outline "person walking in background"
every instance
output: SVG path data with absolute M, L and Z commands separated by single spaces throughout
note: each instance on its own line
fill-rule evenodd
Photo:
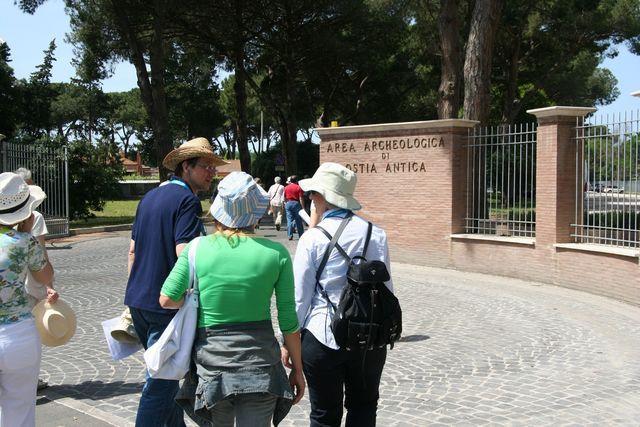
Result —
M 53 283 L 48 283 L 44 284 L 37 281 L 29 270 L 25 280 L 25 287 L 31 307 L 35 306 L 37 302 L 46 298 L 51 295 L 57 293 L 53 287 Z M 47 260 L 49 260 L 45 242 L 45 236 L 49 233 L 43 215 L 39 212 L 33 209 L 33 225 L 31 229 L 30 234 L 37 239 L 43 250 Z M 14 172 L 23 179 L 27 185 L 34 185 L 32 178 L 32 173 L 29 169 L 21 167 Z M 48 387 L 48 383 L 39 378 L 37 389 L 41 390 Z M 17 230 L 22 232 L 22 225 L 18 225 Z
M 298 212 L 305 207 L 304 203 L 304 193 L 297 183 L 298 181 L 297 176 L 294 175 L 289 178 L 290 183 L 284 189 L 285 209 L 287 220 L 287 232 L 289 241 L 293 239 L 294 225 L 297 229 L 299 237 L 303 236 L 304 230 L 303 222 Z
M 195 256 L 195 271 L 199 294 L 198 332 L 193 353 L 197 370 L 194 381 L 186 379 L 177 399 L 200 425 L 233 426 L 244 427 L 269 427 L 271 419 L 275 426 L 285 417 L 291 406 L 302 398 L 305 386 L 302 369 L 299 328 L 295 310 L 292 262 L 287 249 L 279 243 L 255 235 L 253 229 L 269 203 L 268 194 L 245 172 L 232 172 L 220 182 L 218 195 L 210 209 L 216 229 L 215 234 L 198 239 Z M 161 290 L 160 303 L 164 308 L 181 308 L 190 280 L 188 253 L 193 242 L 183 251 Z M 291 356 L 292 370 L 288 379 L 280 358 L 280 351 L 272 326 L 270 304 L 275 291 L 278 323 Z
M 255 183 L 263 189 L 265 188 L 263 183 L 262 182 L 261 178 L 257 177 L 254 178 Z M 255 229 L 259 229 L 261 220 L 262 219 L 261 217 L 255 225 Z M 215 200 L 214 198 L 212 201 L 212 203 L 214 199 Z M 266 213 L 266 210 L 265 211 Z
M 216 166 L 226 163 L 214 154 L 208 141 L 204 138 L 196 138 L 183 144 L 169 153 L 163 160 L 163 165 L 175 173 L 169 184 L 154 189 L 147 193 L 139 203 L 132 228 L 128 264 L 129 274 L 124 303 L 129 307 L 135 331 L 145 349 L 156 342 L 175 314 L 174 310 L 163 309 L 158 302 L 161 287 L 182 251 L 189 241 L 205 232 L 200 217 L 203 211 L 196 193 L 209 190 Z M 185 426 L 181 408 L 173 401 L 179 386 L 178 381 L 151 378 L 147 375 L 136 416 L 136 426 Z
M 270 187 L 268 192 L 269 200 L 269 209 L 273 217 L 276 230 L 280 230 L 282 220 L 282 216 L 284 203 L 284 187 L 281 183 L 281 179 L 278 175 L 274 179 L 274 184 Z
M 311 408 L 310 425 L 314 427 L 325 426 L 340 426 L 343 413 L 343 399 L 347 412 L 346 427 L 375 427 L 380 380 L 386 357 L 386 347 L 367 350 L 365 358 L 362 350 L 348 350 L 337 345 L 330 326 L 334 313 L 332 305 L 337 307 L 343 290 L 347 283 L 348 260 L 336 251 L 330 255 L 317 282 L 316 273 L 331 240 L 318 228 L 311 228 L 300 240 L 296 250 L 294 266 L 296 305 L 297 316 L 302 329 L 302 351 L 304 371 L 308 383 Z M 311 179 L 299 181 L 301 188 L 309 194 L 317 213 L 321 217 L 320 226 L 333 236 L 343 221 L 348 221 L 338 240 L 338 244 L 350 258 L 362 255 L 369 223 L 352 212 L 362 208 L 354 196 L 357 180 L 356 174 L 343 166 L 335 163 L 323 163 Z M 386 233 L 373 224 L 370 239 L 365 256 L 367 260 L 379 260 L 390 266 Z M 288 357 L 286 342 L 282 351 L 285 361 Z M 390 279 L 385 285 L 393 292 L 392 283 Z
M 38 186 L 29 186 L 20 176 L 6 171 L 0 175 L 0 426 L 15 426 L 28 427 L 35 426 L 35 412 L 36 390 L 41 358 L 41 340 L 31 312 L 31 307 L 25 289 L 25 278 L 29 271 L 38 283 L 51 283 L 53 279 L 53 269 L 38 241 L 30 234 L 34 223 L 33 211 L 47 196 Z M 47 301 L 52 304 L 59 298 L 55 291 L 47 289 Z M 14 230 L 15 225 L 20 231 Z

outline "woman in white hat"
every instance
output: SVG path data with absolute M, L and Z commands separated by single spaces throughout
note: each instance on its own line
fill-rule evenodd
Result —
M 25 290 L 25 278 L 28 271 L 39 283 L 51 283 L 53 276 L 53 270 L 45 255 L 41 245 L 30 233 L 33 223 L 32 211 L 47 197 L 40 187 L 27 185 L 21 177 L 13 173 L 5 172 L 0 175 L 0 383 L 0 426 L 35 426 L 35 400 L 41 353 L 41 344 L 39 335 Z M 47 300 L 52 303 L 58 298 L 57 292 L 49 291 Z M 20 231 L 13 229 L 15 225 L 20 225 Z
M 270 196 L 245 172 L 232 172 L 219 183 L 217 196 L 210 210 L 217 230 L 215 234 L 200 238 L 195 259 L 200 301 L 199 308 L 198 333 L 195 345 L 195 361 L 197 368 L 197 376 L 186 382 L 176 399 L 194 420 L 213 422 L 213 426 L 233 424 L 235 418 L 236 426 L 267 427 L 272 419 L 275 426 L 285 417 L 291 406 L 303 397 L 305 385 L 302 370 L 300 335 L 295 309 L 292 261 L 287 249 L 282 245 L 254 234 L 254 226 L 266 211 Z M 164 308 L 179 308 L 189 283 L 188 246 L 182 253 L 161 290 L 160 303 Z M 293 368 L 288 380 L 280 358 L 280 351 L 272 327 L 270 307 L 271 298 L 275 291 L 279 327 L 291 352 Z

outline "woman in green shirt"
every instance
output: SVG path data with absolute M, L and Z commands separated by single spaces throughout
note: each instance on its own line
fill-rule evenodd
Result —
M 253 234 L 253 227 L 266 211 L 269 200 L 267 193 L 245 172 L 233 172 L 220 182 L 217 196 L 210 210 L 217 230 L 215 234 L 200 238 L 195 257 L 195 268 L 199 290 L 199 307 L 198 330 L 194 351 L 196 374 L 185 383 L 177 398 L 191 417 L 200 424 L 211 423 L 215 426 L 233 425 L 234 418 L 237 426 L 268 426 L 272 418 L 276 425 L 286 416 L 291 406 L 302 398 L 305 386 L 301 360 L 299 328 L 295 308 L 292 262 L 287 249 L 280 244 Z M 183 251 L 161 290 L 160 303 L 164 308 L 179 308 L 189 285 L 189 270 L 188 253 L 193 241 Z M 271 316 L 271 297 L 275 291 L 278 323 L 287 347 L 293 355 L 293 367 L 288 380 L 280 358 L 279 346 L 273 332 Z

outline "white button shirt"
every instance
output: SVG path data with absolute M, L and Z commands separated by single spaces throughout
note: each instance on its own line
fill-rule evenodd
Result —
M 316 287 L 316 273 L 330 241 L 320 230 L 312 228 L 303 234 L 298 243 L 294 261 L 295 295 L 297 316 L 301 328 L 309 330 L 319 342 L 333 349 L 339 349 L 330 328 L 333 311 Z M 334 305 L 338 305 L 341 293 L 347 282 L 348 261 L 334 247 L 320 278 L 320 283 Z M 338 239 L 338 243 L 350 257 L 361 255 L 363 250 L 367 232 L 368 222 L 354 215 Z M 379 260 L 384 262 L 391 273 L 386 233 L 374 224 L 366 256 L 366 260 Z M 342 222 L 342 218 L 329 216 L 334 210 L 325 212 L 319 225 L 333 236 Z M 393 291 L 392 279 L 385 283 L 389 289 Z

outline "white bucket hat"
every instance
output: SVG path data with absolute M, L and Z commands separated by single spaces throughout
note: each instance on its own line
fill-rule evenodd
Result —
M 17 174 L 10 172 L 5 172 L 0 174 L 0 224 L 9 225 L 16 224 L 28 219 L 34 209 L 41 204 L 46 197 L 46 195 L 40 187 L 33 185 L 27 185 L 23 179 Z
M 112 329 L 110 333 L 113 339 L 120 342 L 124 343 L 128 343 L 132 344 L 139 343 L 140 341 L 134 327 L 129 307 L 126 307 L 120 317 L 117 325 Z
M 353 196 L 357 182 L 357 177 L 354 172 L 337 163 L 325 162 L 317 169 L 312 178 L 300 180 L 298 184 L 304 192 L 313 191 L 322 195 L 328 203 L 340 208 L 352 210 L 357 210 L 361 209 L 361 205 Z
M 224 225 L 231 228 L 244 228 L 256 224 L 266 212 L 269 202 L 269 197 L 266 191 L 259 185 L 254 180 L 250 175 L 244 172 L 232 172 L 223 179 L 218 185 L 218 193 L 210 209 L 210 214 L 218 221 Z
M 45 300 L 41 301 L 32 309 L 32 313 L 43 344 L 50 347 L 54 347 L 62 345 L 66 343 L 72 338 L 75 333 L 77 325 L 77 321 L 76 316 L 72 309 L 63 301 L 59 299 L 52 305 Z

